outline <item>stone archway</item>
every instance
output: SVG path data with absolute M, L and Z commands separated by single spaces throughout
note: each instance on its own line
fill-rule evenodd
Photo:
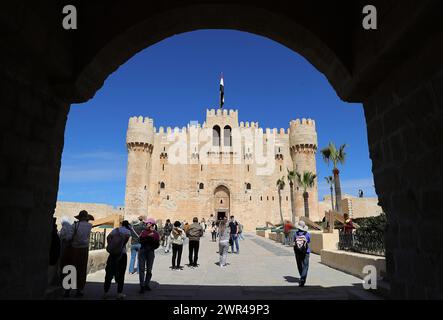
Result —
M 438 1 L 424 0 L 405 7 L 402 2 L 373 1 L 384 21 L 378 31 L 364 31 L 361 26 L 361 11 L 364 1 L 314 3 L 305 1 L 284 1 L 258 6 L 246 0 L 235 0 L 225 4 L 209 4 L 202 1 L 182 1 L 154 2 L 134 1 L 122 6 L 119 2 L 99 1 L 78 3 L 79 29 L 68 31 L 61 29 L 62 5 L 51 1 L 8 6 L 0 14 L 0 23 L 5 36 L 0 56 L 0 154 L 0 223 L 6 226 L 0 248 L 2 255 L 0 284 L 3 289 L 0 298 L 40 298 L 45 291 L 52 215 L 55 207 L 65 126 L 70 105 L 92 98 L 110 74 L 140 50 L 177 33 L 207 28 L 223 28 L 251 32 L 279 42 L 304 56 L 325 75 L 342 100 L 363 103 L 368 131 L 369 152 L 372 160 L 376 191 L 389 220 L 386 238 L 387 265 L 393 298 L 441 298 L 443 294 L 443 266 L 442 254 L 443 203 L 439 200 L 443 195 L 443 154 L 441 138 L 443 134 L 443 74 L 441 36 L 441 9 Z M 20 245 L 13 251 L 10 247 Z
M 218 220 L 222 219 L 225 217 L 229 217 L 230 209 L 230 192 L 228 188 L 224 185 L 218 185 L 214 190 L 214 197 L 213 201 L 214 207 L 214 215 L 217 219 Z

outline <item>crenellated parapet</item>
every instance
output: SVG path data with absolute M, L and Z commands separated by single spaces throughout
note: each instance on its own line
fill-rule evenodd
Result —
M 253 128 L 258 129 L 259 127 L 259 123 L 257 122 L 242 122 L 244 121 L 240 122 L 239 127 L 242 128 Z
M 300 152 L 310 152 L 315 153 L 317 149 L 317 134 L 315 125 L 315 121 L 311 119 L 304 119 L 297 119 L 290 122 L 289 135 L 289 145 L 291 149 Z
M 238 110 L 229 109 L 207 109 L 206 114 L 206 120 L 203 127 L 209 127 L 211 128 L 217 125 L 221 127 L 229 126 L 232 128 L 238 127 Z
M 207 109 L 206 116 L 206 118 L 215 117 L 228 117 L 236 119 L 238 119 L 238 110 L 229 109 Z
M 151 152 L 154 144 L 154 139 L 155 129 L 153 123 L 153 119 L 146 117 L 138 116 L 140 117 L 131 117 L 129 120 L 126 139 L 126 143 L 129 150 L 136 151 L 144 151 Z

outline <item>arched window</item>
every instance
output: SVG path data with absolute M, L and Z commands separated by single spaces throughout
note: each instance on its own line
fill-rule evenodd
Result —
M 165 189 L 165 183 L 164 182 L 160 182 L 160 189 Z
M 219 126 L 217 125 L 216 124 L 213 128 L 213 146 L 220 146 L 220 136 L 221 130 Z
M 232 130 L 230 126 L 228 125 L 224 127 L 224 146 L 232 146 Z
M 204 189 L 204 184 L 202 183 L 199 184 L 199 189 Z
M 246 184 L 246 189 L 249 190 L 251 190 L 251 184 L 249 183 Z

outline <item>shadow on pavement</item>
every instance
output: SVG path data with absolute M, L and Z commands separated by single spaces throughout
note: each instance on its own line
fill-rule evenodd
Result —
M 139 285 L 131 283 L 124 286 L 124 292 L 126 295 L 126 300 L 336 300 L 359 299 L 378 299 L 378 297 L 365 291 L 360 284 L 354 284 L 350 286 L 324 287 L 320 286 L 309 286 L 309 284 L 302 288 L 297 285 L 291 286 L 243 286 L 221 285 L 182 285 L 162 284 L 152 281 L 150 286 L 152 290 L 139 295 Z M 103 296 L 103 283 L 93 282 L 88 282 L 84 291 L 84 297 L 80 300 L 101 300 Z M 113 283 L 109 292 L 109 300 L 116 299 L 116 284 Z M 298 281 L 298 278 L 287 276 L 284 278 L 289 282 L 294 283 Z M 67 298 L 73 301 L 74 298 Z

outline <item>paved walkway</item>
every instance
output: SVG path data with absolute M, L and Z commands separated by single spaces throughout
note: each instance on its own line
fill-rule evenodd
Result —
M 298 274 L 292 248 L 283 246 L 272 241 L 252 234 L 245 234 L 245 240 L 240 240 L 240 254 L 228 254 L 228 265 L 225 269 L 218 266 L 218 244 L 211 241 L 209 233 L 201 239 L 199 258 L 199 268 L 193 269 L 185 266 L 183 271 L 174 271 L 170 270 L 172 252 L 165 254 L 162 247 L 157 250 L 155 259 L 151 284 L 152 291 L 147 292 L 143 295 L 139 294 L 138 275 L 126 275 L 124 292 L 128 299 L 214 299 L 218 300 L 229 299 L 239 300 L 250 299 L 347 299 L 358 296 L 368 299 L 375 298 L 372 294 L 366 292 L 362 287 L 361 280 L 357 278 L 321 264 L 319 255 L 311 254 L 309 274 L 305 288 L 298 287 Z M 104 269 L 88 276 L 84 299 L 101 299 L 103 293 Z M 188 264 L 188 246 L 185 242 L 182 258 L 182 265 Z M 113 282 L 110 292 L 112 300 L 116 295 L 116 286 Z

